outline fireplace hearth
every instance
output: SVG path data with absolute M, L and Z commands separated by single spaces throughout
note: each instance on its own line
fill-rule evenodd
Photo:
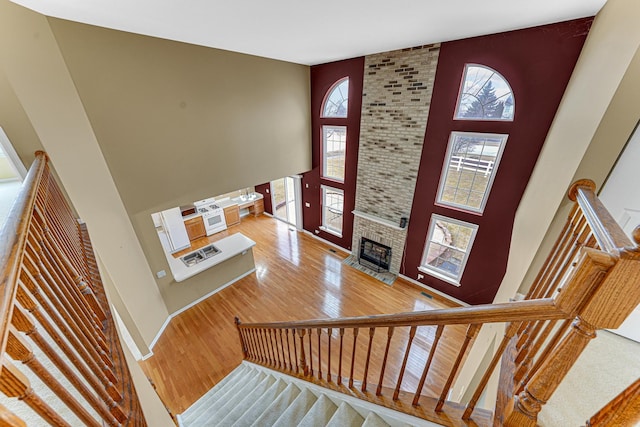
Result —
M 357 261 L 362 265 L 378 272 L 384 271 L 388 271 L 391 263 L 391 256 L 392 252 L 391 247 L 387 246 L 364 237 L 361 237 L 360 248 L 360 253 Z

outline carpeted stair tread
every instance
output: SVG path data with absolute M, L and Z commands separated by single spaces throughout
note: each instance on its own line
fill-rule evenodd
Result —
M 254 370 L 254 369 L 247 365 L 242 364 L 230 373 L 211 389 L 197 400 L 193 405 L 180 415 L 180 421 L 186 425 L 200 416 L 200 415 L 208 409 L 208 402 L 214 402 L 231 388 L 236 387 L 247 379 Z
M 307 389 L 304 389 L 291 404 L 282 414 L 273 425 L 273 427 L 287 427 L 296 426 L 304 417 L 317 400 L 317 397 Z
M 363 425 L 364 419 L 355 409 L 345 402 L 342 402 L 325 427 L 359 427 Z
M 254 421 L 262 415 L 262 414 L 281 393 L 286 389 L 287 385 L 282 379 L 278 379 L 261 397 L 257 399 L 255 403 L 245 412 L 245 414 L 234 423 L 233 427 L 248 427 L 252 425 Z
M 298 425 L 298 427 L 314 427 L 326 425 L 337 410 L 337 406 L 328 398 L 323 394 L 321 394 L 315 403 Z
M 233 405 L 237 399 L 259 384 L 266 376 L 262 371 L 252 376 L 250 374 L 246 381 L 239 381 L 225 393 L 221 393 L 217 399 L 208 401 L 205 409 L 198 417 L 192 418 L 188 421 L 193 424 L 187 424 L 185 419 L 185 425 L 192 425 L 194 426 L 207 425 L 202 423 L 211 418 L 225 406 L 230 403 Z M 215 417 L 219 420 L 221 416 Z
M 264 411 L 256 420 L 252 425 L 253 427 L 269 426 L 273 425 L 275 422 L 282 414 L 295 400 L 301 391 L 295 384 L 289 384 L 286 388 Z
M 269 375 L 253 389 L 248 392 L 244 397 L 231 408 L 224 407 L 218 412 L 222 418 L 219 423 L 220 426 L 231 426 L 246 413 L 246 411 L 277 381 L 273 376 Z
M 390 425 L 374 412 L 370 412 L 365 419 L 363 425 L 362 423 L 362 427 L 390 427 Z

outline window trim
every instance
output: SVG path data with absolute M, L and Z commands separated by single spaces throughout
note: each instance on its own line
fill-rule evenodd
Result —
M 326 180 L 332 181 L 338 183 L 344 184 L 345 180 L 346 172 L 347 144 L 347 137 L 348 127 L 345 125 L 339 125 L 328 124 L 324 125 L 321 125 L 321 166 L 320 175 L 321 179 Z M 344 173 L 342 179 L 332 176 L 326 176 L 327 157 L 325 131 L 326 128 L 340 129 L 344 129 L 345 138 L 344 145 L 344 155 L 343 159 L 344 163 L 343 168 Z
M 476 236 L 480 225 L 467 222 L 457 219 L 433 213 L 430 220 L 428 231 L 424 246 L 423 252 L 418 270 L 444 281 L 455 286 L 461 286 L 460 282 L 467 264 L 473 245 Z M 464 253 L 464 257 L 460 266 L 460 273 L 456 276 L 449 274 L 426 263 L 426 258 L 428 254 L 428 249 L 431 242 L 431 237 L 437 221 L 440 220 L 471 228 L 472 232 L 467 249 Z
M 324 231 L 339 237 L 343 237 L 344 219 L 344 190 L 326 185 L 321 184 L 321 204 L 320 202 L 321 210 L 321 225 L 319 228 Z M 325 215 L 326 194 L 327 190 L 328 190 L 342 194 L 342 214 L 341 212 L 342 220 L 341 229 L 337 230 L 327 225 Z
M 483 214 L 495 179 L 505 147 L 509 138 L 509 134 L 488 133 L 480 132 L 451 131 L 443 164 L 441 171 L 440 181 L 438 187 L 435 205 L 456 209 L 479 215 Z M 446 176 L 449 169 L 451 155 L 453 147 L 452 143 L 457 135 L 476 136 L 487 138 L 504 138 L 497 153 L 489 179 L 479 208 L 475 208 L 465 205 L 445 201 L 441 200 L 446 182 Z
M 475 63 L 466 63 L 464 69 L 458 92 L 458 95 L 453 115 L 453 120 L 488 122 L 515 122 L 515 95 L 511 85 L 507 79 L 499 72 L 493 68 L 483 64 Z M 457 117 L 461 102 L 468 69 L 471 67 L 479 67 L 487 69 L 494 73 L 502 79 L 510 89 L 511 96 L 513 99 L 513 116 L 510 118 L 483 118 L 461 117 Z
M 334 82 L 331 86 L 326 92 L 320 107 L 320 112 L 319 117 L 322 119 L 334 119 L 343 120 L 349 118 L 349 95 L 350 87 L 349 76 L 344 76 Z M 347 100 L 346 116 L 326 116 L 324 113 L 326 104 L 330 96 L 337 87 L 345 81 L 349 82 L 348 83 Z

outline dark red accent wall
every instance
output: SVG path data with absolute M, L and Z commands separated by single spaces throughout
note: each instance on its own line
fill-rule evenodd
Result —
M 264 207 L 266 212 L 272 215 L 273 214 L 271 194 L 270 193 L 270 183 L 266 183 L 264 184 L 256 185 L 254 190 L 264 196 Z
M 403 274 L 438 290 L 471 304 L 491 303 L 496 293 L 506 270 L 512 227 L 516 211 L 590 27 L 592 18 L 578 20 L 492 35 L 442 43 L 440 52 L 421 161 L 409 224 Z M 434 204 L 450 132 L 454 130 L 505 133 L 509 135 L 483 216 L 451 210 Z M 425 244 L 430 217 L 433 212 L 480 225 L 459 288 L 418 271 Z M 485 122 L 453 120 L 454 112 L 464 67 L 468 62 L 489 66 L 503 75 L 511 85 L 515 99 L 515 120 L 511 122 Z M 424 279 L 417 279 L 418 274 L 424 274 Z
M 303 213 L 303 228 L 308 231 L 322 238 L 346 249 L 350 250 L 353 228 L 353 211 L 355 204 L 356 175 L 357 169 L 364 68 L 364 57 L 319 65 L 311 67 L 310 74 L 311 86 L 312 140 L 313 147 L 312 170 L 303 174 L 302 183 Z M 345 179 L 343 183 L 322 179 L 320 166 L 321 152 L 321 129 L 323 124 L 347 125 Z M 322 222 L 321 204 L 321 188 L 322 184 L 344 190 L 344 214 L 342 238 L 320 230 Z M 325 95 L 334 83 L 347 76 L 349 77 L 349 94 L 348 117 L 344 119 L 326 119 L 320 118 L 321 107 Z

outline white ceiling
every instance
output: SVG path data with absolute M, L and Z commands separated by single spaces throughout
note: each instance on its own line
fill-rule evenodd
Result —
M 310 65 L 402 48 L 493 33 L 595 15 L 607 0 L 333 0 L 314 1 L 306 0 L 11 0 L 45 15 L 124 31 Z

